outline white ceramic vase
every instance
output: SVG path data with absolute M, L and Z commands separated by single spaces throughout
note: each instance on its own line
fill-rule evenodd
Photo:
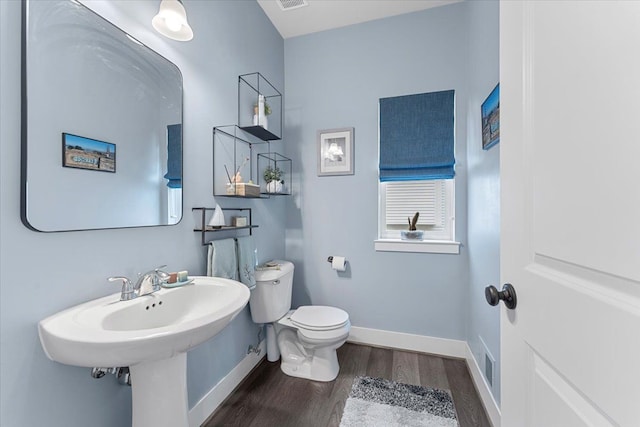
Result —
M 279 181 L 274 180 L 272 181 L 271 181 L 266 184 L 266 188 L 268 193 L 281 193 L 283 184 Z

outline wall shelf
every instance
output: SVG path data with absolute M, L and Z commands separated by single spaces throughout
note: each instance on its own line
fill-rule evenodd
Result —
M 201 235 L 201 242 L 203 246 L 207 246 L 206 234 L 213 232 L 230 231 L 245 230 L 249 230 L 249 235 L 252 235 L 252 230 L 259 227 L 252 223 L 252 208 L 222 208 L 223 211 L 237 211 L 239 212 L 248 211 L 248 222 L 246 226 L 236 226 L 228 225 L 216 227 L 208 226 L 207 223 L 207 211 L 215 211 L 215 208 L 195 207 L 191 211 L 200 211 L 200 227 L 194 228 L 194 232 L 199 232 Z
M 265 141 L 276 140 L 281 140 L 283 126 L 282 122 L 283 118 L 282 111 L 282 95 L 274 86 L 259 73 L 255 72 L 238 76 L 238 124 L 240 128 L 256 137 Z
M 217 197 L 261 198 L 259 185 L 255 184 L 256 180 L 253 175 L 255 158 L 254 145 L 258 144 L 269 145 L 269 142 L 255 137 L 245 132 L 237 125 L 229 125 L 225 126 L 218 126 L 213 128 L 213 195 Z
M 290 158 L 271 152 L 270 141 L 280 140 L 282 133 L 282 96 L 280 92 L 258 72 L 238 76 L 238 124 L 213 127 L 213 196 L 218 197 L 249 198 L 253 199 L 268 198 L 272 195 L 289 195 L 292 167 Z M 283 173 L 281 180 L 290 185 L 283 186 L 274 184 L 261 183 L 264 171 L 269 166 L 280 169 Z M 266 144 L 266 153 L 257 154 L 254 146 L 258 144 Z

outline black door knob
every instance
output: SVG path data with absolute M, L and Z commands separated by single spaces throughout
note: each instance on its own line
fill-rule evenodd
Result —
M 505 305 L 508 309 L 515 309 L 517 304 L 517 299 L 515 289 L 511 284 L 508 283 L 503 285 L 502 291 L 498 291 L 496 287 L 492 285 L 485 288 L 485 296 L 487 301 L 490 305 L 495 306 L 499 303 L 500 299 L 504 301 Z

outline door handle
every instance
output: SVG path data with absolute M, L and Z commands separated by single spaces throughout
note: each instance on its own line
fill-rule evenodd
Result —
M 508 309 L 515 309 L 517 304 L 517 299 L 515 289 L 511 284 L 508 283 L 503 285 L 502 291 L 498 291 L 496 287 L 492 285 L 485 287 L 485 296 L 487 301 L 490 305 L 494 306 L 498 305 L 500 300 L 504 301 L 505 305 Z

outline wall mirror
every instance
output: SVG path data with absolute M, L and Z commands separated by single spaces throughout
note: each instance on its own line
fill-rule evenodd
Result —
M 166 225 L 178 223 L 182 217 L 182 74 L 175 65 L 80 3 L 68 0 L 42 1 L 23 0 L 22 93 L 22 187 L 21 214 L 23 223 L 31 229 L 44 232 Z

